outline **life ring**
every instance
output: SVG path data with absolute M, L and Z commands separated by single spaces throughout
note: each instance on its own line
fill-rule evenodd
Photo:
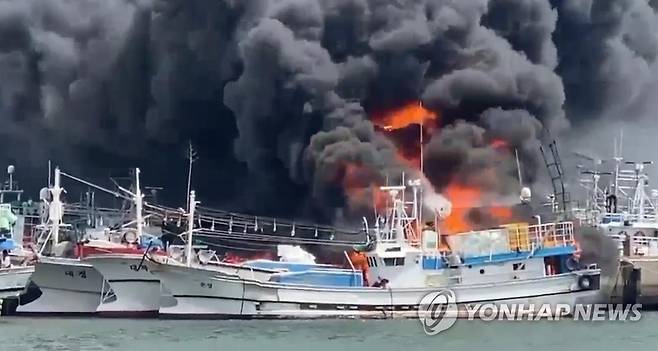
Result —
M 123 240 L 128 243 L 131 244 L 135 244 L 137 243 L 139 239 L 137 235 L 137 232 L 133 230 L 127 230 L 123 235 Z
M 579 277 L 578 282 L 578 287 L 581 289 L 585 290 L 589 290 L 593 289 L 594 282 L 592 277 L 588 275 L 583 275 Z
M 580 264 L 576 258 L 572 256 L 573 257 L 569 257 L 565 262 L 565 265 L 568 271 L 573 271 L 577 270 L 580 266 Z

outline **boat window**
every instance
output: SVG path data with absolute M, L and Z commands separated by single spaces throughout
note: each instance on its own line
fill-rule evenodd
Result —
M 622 217 L 619 215 L 607 215 L 603 217 L 602 222 L 604 224 L 606 224 L 616 222 L 622 222 Z
M 513 269 L 514 271 L 521 270 L 525 270 L 525 264 L 523 263 L 514 263 L 513 265 Z
M 384 264 L 387 266 L 400 266 L 404 265 L 404 258 L 384 258 Z
M 484 269 L 480 269 L 479 273 L 480 271 L 480 274 L 484 274 L 485 272 L 485 270 Z
M 368 263 L 370 267 L 377 267 L 377 262 L 375 258 L 373 257 L 368 257 Z

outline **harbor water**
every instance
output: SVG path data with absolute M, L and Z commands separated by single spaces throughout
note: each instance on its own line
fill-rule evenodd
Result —
M 434 336 L 425 335 L 418 320 L 325 320 L 303 321 L 298 320 L 276 321 L 196 321 L 53 318 L 28 318 L 0 317 L 0 350 L 132 350 L 149 351 L 256 350 L 260 351 L 289 350 L 337 351 L 360 350 L 432 350 L 469 351 L 480 349 L 513 351 L 580 350 L 614 351 L 636 348 L 653 348 L 658 342 L 658 312 L 644 312 L 640 321 L 613 322 L 607 321 L 590 322 L 569 320 L 553 321 L 478 321 L 458 320 L 452 328 Z

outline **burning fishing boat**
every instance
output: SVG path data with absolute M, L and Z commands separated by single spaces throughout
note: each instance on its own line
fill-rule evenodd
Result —
M 387 186 L 380 189 L 389 196 L 389 205 L 371 226 L 364 220 L 364 231 L 370 239 L 361 251 L 367 262 L 366 272 L 357 269 L 350 259 L 351 270 L 311 267 L 292 273 L 281 274 L 265 272 L 258 277 L 253 269 L 251 277 L 246 274 L 232 274 L 199 264 L 190 264 L 194 254 L 191 245 L 194 229 L 192 224 L 188 232 L 187 265 L 152 260 L 148 261 L 149 269 L 171 290 L 179 308 L 160 311 L 162 315 L 177 317 L 299 317 L 303 318 L 349 316 L 375 317 L 400 315 L 414 317 L 423 296 L 446 289 L 453 291 L 459 305 L 486 302 L 501 303 L 514 302 L 538 305 L 563 303 L 570 304 L 593 302 L 598 298 L 600 270 L 594 266 L 582 267 L 577 264 L 577 247 L 573 237 L 574 225 L 569 221 L 532 224 L 515 223 L 484 230 L 469 231 L 446 236 L 441 234 L 439 222 L 450 214 L 449 203 L 437 212 L 435 225 L 421 228 L 419 222 L 422 204 L 418 196 L 421 180 L 399 186 Z M 412 201 L 406 201 L 405 195 L 410 190 L 414 195 Z M 251 268 L 243 266 L 241 272 L 248 273 Z
M 474 208 L 486 204 L 486 195 L 478 188 L 469 186 L 467 179 L 451 177 L 442 191 L 453 203 L 438 195 L 425 177 L 423 166 L 423 125 L 437 116 L 418 104 L 413 104 L 391 114 L 373 120 L 384 133 L 395 133 L 413 124 L 420 125 L 418 147 L 402 148 L 397 156 L 406 169 L 416 169 L 418 179 L 395 186 L 377 184 L 370 175 L 377 172 L 357 162 L 345 162 L 341 183 L 350 201 L 361 204 L 371 201 L 376 214 L 371 223 L 365 219 L 362 231 L 368 239 L 358 250 L 366 266 L 361 269 L 347 256 L 351 270 L 346 271 L 333 268 L 306 267 L 296 272 L 274 273 L 256 270 L 244 264 L 233 273 L 207 265 L 192 248 L 193 237 L 200 231 L 225 237 L 238 237 L 230 220 L 228 229 L 214 230 L 203 227 L 203 220 L 194 216 L 194 198 L 189 203 L 187 245 L 184 262 L 149 260 L 148 267 L 171 291 L 177 303 L 174 307 L 160 310 L 161 315 L 177 317 L 301 317 L 414 315 L 423 297 L 430 293 L 446 289 L 454 292 L 457 304 L 521 302 L 534 304 L 592 302 L 599 298 L 600 271 L 596 266 L 584 267 L 578 263 L 578 249 L 574 237 L 574 224 L 567 220 L 552 220 L 542 223 L 540 216 L 535 216 L 537 224 L 528 223 L 530 216 L 524 216 L 521 221 L 515 220 L 512 209 L 492 202 L 486 209 Z M 496 159 L 509 161 L 506 141 L 492 139 L 488 145 L 478 134 L 478 142 L 494 160 L 478 177 L 486 178 L 491 185 L 496 181 Z M 562 173 L 553 144 L 551 149 L 556 162 L 547 163 L 554 187 Z M 531 193 L 523 184 L 517 155 L 517 165 L 522 192 L 521 201 L 527 201 Z M 480 216 L 480 229 L 470 225 L 473 214 Z M 432 212 L 434 223 L 423 223 L 425 212 Z M 563 185 L 556 195 L 564 194 L 562 201 L 567 203 Z

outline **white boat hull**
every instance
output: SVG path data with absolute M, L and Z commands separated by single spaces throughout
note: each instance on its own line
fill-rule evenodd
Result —
M 15 267 L 17 268 L 4 269 L 0 270 L 0 299 L 18 295 L 26 286 L 30 277 L 34 271 L 34 267 Z
M 198 269 L 163 265 L 156 268 L 156 274 L 171 291 L 177 302 L 176 305 L 160 309 L 161 316 L 182 318 L 187 317 L 225 318 L 236 317 L 246 318 L 259 317 L 286 317 L 375 316 L 381 317 L 383 312 L 396 310 L 400 314 L 411 313 L 414 317 L 419 303 L 426 294 L 442 289 L 439 288 L 425 288 L 411 289 L 395 288 L 391 289 L 373 288 L 327 288 L 287 285 L 263 282 L 222 275 Z M 585 290 L 578 287 L 579 274 L 573 273 L 533 279 L 528 279 L 492 284 L 457 285 L 450 288 L 455 292 L 458 304 L 467 304 L 491 302 L 496 303 L 516 302 L 529 304 L 558 303 L 573 305 L 577 303 L 594 303 L 600 295 L 598 289 Z M 592 275 L 598 280 L 598 271 L 593 271 Z
M 171 292 L 175 303 L 161 306 L 159 310 L 160 316 L 176 318 L 227 318 L 245 316 L 254 314 L 256 310 L 248 311 L 244 310 L 243 292 L 244 288 L 243 280 L 236 278 L 223 284 L 216 284 L 210 287 L 211 292 L 206 292 L 206 282 L 209 276 L 224 276 L 216 271 L 206 271 L 182 266 L 160 265 L 150 265 L 158 270 L 153 273 L 160 278 L 163 284 Z
M 100 302 L 103 279 L 102 275 L 90 265 L 74 259 L 59 259 L 43 258 L 37 264 L 30 280 L 39 288 L 41 295 L 35 300 L 17 308 L 17 313 L 22 314 L 94 314 Z
M 142 255 L 118 254 L 105 254 L 86 257 L 83 262 L 89 263 L 102 274 L 106 281 L 103 291 L 111 288 L 113 295 L 111 299 L 103 299 L 96 310 L 102 316 L 144 316 L 157 315 L 160 307 L 162 291 L 160 280 L 148 271 L 148 267 L 144 264 Z

